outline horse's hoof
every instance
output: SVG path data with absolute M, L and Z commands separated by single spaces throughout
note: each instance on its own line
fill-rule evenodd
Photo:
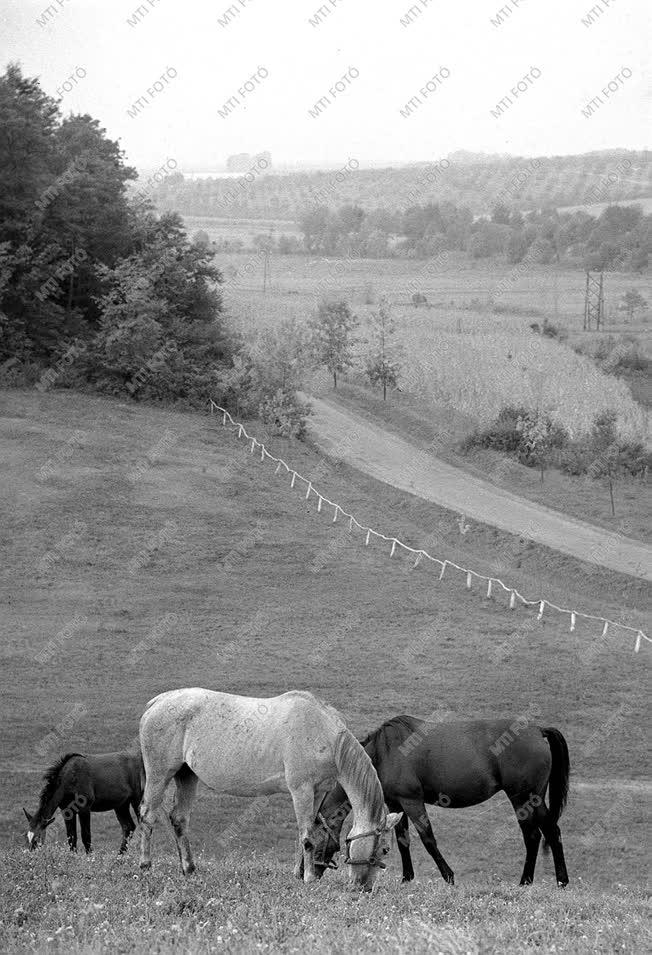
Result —
M 408 883 L 414 880 L 414 874 L 411 875 L 402 877 L 402 883 Z
M 146 861 L 148 862 L 140 862 L 140 868 L 142 871 L 146 871 L 150 870 L 152 865 L 151 861 Z
M 184 868 L 183 872 L 185 876 L 189 876 L 193 874 L 196 870 L 196 867 L 194 863 L 191 863 L 191 864 Z
M 568 881 L 562 882 L 563 881 L 558 881 L 557 884 L 559 888 L 565 889 L 568 885 Z

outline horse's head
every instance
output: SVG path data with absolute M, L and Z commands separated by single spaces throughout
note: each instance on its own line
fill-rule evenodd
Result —
M 318 807 L 312 829 L 311 840 L 314 851 L 314 870 L 317 878 L 321 879 L 327 869 L 336 869 L 337 865 L 333 860 L 335 855 L 340 851 L 340 836 L 344 820 L 352 808 L 342 787 L 338 784 L 324 795 Z
M 39 847 L 45 840 L 45 834 L 47 827 L 54 822 L 54 815 L 49 819 L 43 819 L 38 812 L 32 816 L 23 806 L 23 810 L 28 822 L 28 829 L 25 835 L 28 848 L 32 851 Z
M 371 891 L 374 883 L 381 869 L 385 868 L 384 857 L 390 852 L 390 835 L 391 831 L 401 818 L 402 814 L 391 812 L 386 814 L 380 824 L 373 828 L 366 828 L 356 831 L 355 824 L 346 839 L 347 853 L 345 861 L 350 868 L 350 879 L 354 887 L 366 891 Z

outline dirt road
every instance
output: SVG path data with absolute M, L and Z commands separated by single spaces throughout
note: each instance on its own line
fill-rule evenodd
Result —
M 380 427 L 358 418 L 325 400 L 311 397 L 314 415 L 309 418 L 309 431 L 322 450 L 340 458 L 370 476 L 427 500 L 458 512 L 466 517 L 501 528 L 582 560 L 652 582 L 652 549 L 644 543 L 615 534 L 526 500 L 480 480 L 420 449 L 409 442 Z M 378 531 L 389 533 L 391 529 L 379 525 Z

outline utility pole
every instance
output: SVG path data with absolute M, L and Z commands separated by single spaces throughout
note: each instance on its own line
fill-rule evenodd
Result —
M 268 283 L 271 288 L 271 257 L 270 248 L 273 242 L 273 231 L 270 227 L 269 238 L 269 244 L 264 251 L 264 264 L 263 287 L 263 293 L 266 294 Z
M 263 287 L 263 293 L 266 293 L 268 282 L 271 286 L 271 273 L 270 254 L 269 249 L 265 249 L 264 254 L 264 264 Z

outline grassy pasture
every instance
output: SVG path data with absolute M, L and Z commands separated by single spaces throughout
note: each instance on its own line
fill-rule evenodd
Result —
M 90 860 L 48 850 L 27 860 L 13 852 L 1 860 L 3 882 L 6 887 L 1 935 L 4 951 L 41 951 L 70 953 L 143 951 L 203 953 L 304 952 L 346 955 L 351 952 L 463 955 L 554 952 L 566 955 L 645 951 L 649 945 L 645 919 L 649 911 L 642 891 L 620 886 L 610 893 L 582 885 L 560 892 L 547 885 L 536 885 L 525 890 L 498 882 L 451 888 L 430 881 L 401 886 L 394 873 L 386 875 L 380 891 L 362 899 L 348 893 L 338 872 L 328 883 L 307 886 L 291 881 L 272 854 L 257 854 L 244 860 L 202 860 L 203 870 L 184 882 L 176 870 L 176 860 L 166 859 L 145 878 L 134 874 L 132 860 L 119 861 L 103 852 Z
M 513 612 L 448 575 L 442 582 L 378 547 L 367 548 L 259 462 L 208 418 L 78 395 L 13 391 L 1 394 L 2 523 L 5 566 L 2 656 L 5 799 L 0 817 L 4 894 L 2 950 L 114 951 L 146 946 L 182 950 L 426 951 L 446 941 L 443 951 L 630 951 L 644 950 L 640 889 L 646 875 L 645 824 L 649 785 L 644 759 L 648 653 L 632 654 L 632 639 L 615 630 L 601 643 L 595 628 L 580 620 L 572 635 L 566 618 Z M 340 709 L 355 732 L 364 732 L 396 712 L 466 716 L 517 714 L 539 706 L 543 724 L 560 726 L 568 737 L 574 772 L 569 806 L 562 822 L 572 888 L 556 893 L 550 859 L 540 859 L 539 883 L 531 894 L 515 888 L 524 856 L 517 824 L 503 796 L 468 811 L 432 811 L 435 830 L 461 885 L 451 893 L 440 881 L 422 847 L 413 842 L 417 884 L 400 888 L 395 855 L 378 895 L 371 900 L 351 900 L 337 875 L 316 887 L 295 886 L 290 873 L 295 829 L 289 797 L 249 801 L 202 792 L 192 826 L 202 868 L 195 880 L 183 882 L 167 825 L 155 837 L 154 873 L 139 876 L 134 845 L 124 862 L 114 860 L 119 830 L 113 817 L 93 817 L 97 856 L 90 860 L 57 853 L 62 829 L 53 826 L 52 850 L 28 858 L 21 855 L 22 805 L 33 807 L 43 767 L 61 750 L 103 751 L 130 743 L 146 701 L 164 688 L 196 684 L 264 697 L 292 687 L 308 688 Z M 480 525 L 460 534 L 458 516 L 372 481 L 298 443 L 272 440 L 269 446 L 362 519 L 469 567 L 498 574 L 524 592 L 645 627 L 652 599 L 643 583 L 593 568 Z

